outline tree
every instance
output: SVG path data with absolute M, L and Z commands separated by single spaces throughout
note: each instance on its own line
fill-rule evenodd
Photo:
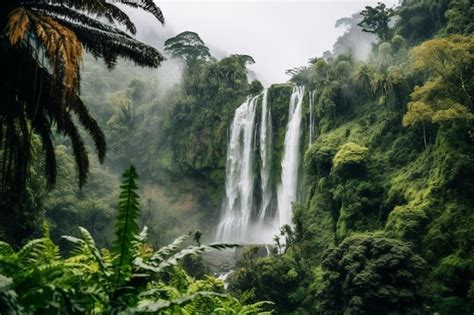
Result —
M 466 0 L 453 0 L 448 3 L 448 10 L 446 10 L 444 15 L 447 21 L 446 29 L 447 33 L 456 33 L 470 35 L 474 30 L 474 13 L 472 1 Z
M 407 112 L 403 118 L 403 126 L 405 127 L 420 123 L 422 124 L 423 138 L 425 150 L 427 150 L 426 124 L 432 122 L 433 115 L 433 111 L 430 106 L 423 102 L 417 101 L 419 102 L 415 102 L 409 103 Z
M 448 103 L 458 103 L 474 111 L 473 95 L 474 87 L 473 71 L 474 65 L 474 36 L 451 35 L 445 38 L 429 40 L 414 48 L 411 53 L 413 61 L 412 66 L 415 71 L 432 74 L 430 79 L 421 87 L 415 89 L 411 96 L 413 101 L 424 101 L 436 109 L 444 106 Z
M 234 54 L 219 60 L 219 66 L 221 70 L 226 82 L 229 87 L 234 88 L 245 86 L 247 83 L 247 64 L 251 64 L 255 62 L 251 56 L 245 55 Z
M 403 118 L 403 126 L 407 127 L 418 123 L 422 123 L 425 150 L 427 146 L 426 129 L 426 123 L 438 123 L 460 119 L 465 120 L 474 120 L 474 108 L 472 91 L 474 87 L 474 80 L 472 76 L 472 68 L 474 64 L 474 38 L 457 35 L 452 35 L 446 38 L 429 40 L 412 50 L 412 66 L 415 71 L 431 74 L 430 78 L 421 86 L 416 86 L 411 94 L 411 101 L 408 106 L 408 111 Z
M 376 7 L 366 6 L 364 10 L 359 13 L 363 18 L 361 22 L 356 24 L 362 28 L 362 31 L 375 34 L 379 37 L 380 40 L 385 41 L 390 40 L 391 35 L 391 31 L 389 27 L 389 23 L 392 16 L 393 17 L 395 13 L 392 8 L 386 8 L 386 5 L 380 2 Z
M 409 313 L 421 310 L 422 298 L 420 291 L 422 280 L 422 273 L 425 267 L 425 263 L 423 259 L 412 251 L 406 243 L 396 240 L 373 235 L 361 235 L 347 238 L 336 248 L 330 249 L 325 253 L 322 265 L 322 277 L 316 297 L 316 308 L 318 314 L 368 314 Z
M 3 101 L 0 111 L 0 141 L 2 154 L 0 172 L 2 200 L 1 212 L 9 210 L 14 220 L 22 220 L 18 206 L 25 197 L 25 193 L 29 162 L 33 158 L 31 152 L 31 142 L 34 134 L 40 138 L 43 146 L 47 182 L 50 187 L 54 185 L 56 177 L 56 160 L 52 135 L 54 129 L 70 138 L 78 171 L 80 187 L 85 183 L 89 167 L 89 162 L 85 143 L 74 120 L 75 115 L 79 123 L 92 136 L 100 162 L 104 160 L 106 149 L 105 138 L 96 121 L 90 114 L 79 96 L 80 86 L 80 66 L 84 49 L 96 57 L 103 59 L 110 68 L 114 66 L 118 57 L 129 59 L 141 66 L 157 67 L 164 58 L 157 50 L 134 39 L 130 34 L 135 34 L 136 30 L 135 26 L 126 14 L 116 5 L 104 0 L 92 1 L 43 1 L 11 0 L 0 3 L 0 52 L 2 57 L 0 61 L 0 91 Z M 160 10 L 151 0 L 129 1 L 122 0 L 113 2 L 144 10 L 152 14 L 163 24 L 164 20 Z M 26 235 L 15 235 L 16 240 L 22 240 Z M 124 26 L 125 32 L 115 25 Z
M 210 56 L 209 49 L 202 40 L 197 33 L 186 31 L 179 34 L 174 37 L 170 38 L 165 41 L 165 52 L 168 52 L 172 57 L 179 58 L 183 59 L 188 67 L 191 68 L 198 63 L 202 61 L 208 60 Z
M 361 88 L 368 93 L 372 92 L 371 91 L 371 82 L 374 70 L 369 65 L 365 64 L 359 64 L 361 65 L 357 66 L 354 72 L 353 77 L 354 80 L 356 85 L 357 86 Z
M 411 44 L 419 43 L 420 42 L 433 37 L 446 23 L 445 12 L 448 6 L 449 0 L 427 1 L 419 1 L 403 0 L 401 6 L 397 7 L 396 11 L 397 17 L 394 28 L 396 33 L 402 36 Z

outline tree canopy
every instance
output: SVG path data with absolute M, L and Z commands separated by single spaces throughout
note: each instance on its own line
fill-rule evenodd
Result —
M 208 48 L 202 40 L 197 33 L 189 31 L 185 31 L 165 41 L 165 51 L 169 53 L 173 57 L 180 58 L 184 60 L 188 67 L 192 67 L 199 62 L 207 60 L 211 56 Z

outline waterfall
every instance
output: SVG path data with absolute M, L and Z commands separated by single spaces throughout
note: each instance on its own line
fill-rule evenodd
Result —
M 309 145 L 313 144 L 314 138 L 315 116 L 314 109 L 314 104 L 316 91 L 314 90 L 309 93 L 309 107 L 310 111 L 309 124 Z
M 217 237 L 220 241 L 243 242 L 247 241 L 248 233 L 253 205 L 254 171 L 253 169 L 254 155 L 254 139 L 255 119 L 256 103 L 259 96 L 256 96 L 248 99 L 236 109 L 230 130 L 230 134 L 227 152 L 225 189 L 225 198 L 223 204 L 223 215 L 217 229 Z
M 270 177 L 271 169 L 272 134 L 271 110 L 268 106 L 268 90 L 265 90 L 263 95 L 261 116 L 260 133 L 259 142 L 260 140 L 260 152 L 261 166 L 260 170 L 261 186 L 261 202 L 258 219 L 261 224 L 267 216 L 271 202 L 272 196 L 272 190 Z
M 291 203 L 297 200 L 298 175 L 300 167 L 300 146 L 302 130 L 302 104 L 304 93 L 304 87 L 295 86 L 290 99 L 288 120 L 284 142 L 284 149 L 281 164 L 281 182 L 277 188 L 276 195 L 271 181 L 273 144 L 271 107 L 268 101 L 268 91 L 264 90 L 261 106 L 261 114 L 259 128 L 256 127 L 256 111 L 258 96 L 250 97 L 235 110 L 233 121 L 230 127 L 227 151 L 225 189 L 221 219 L 217 227 L 216 240 L 222 242 L 232 242 L 262 244 L 269 244 L 282 225 L 291 224 Z M 260 157 L 260 167 L 257 173 L 254 167 L 254 160 L 257 153 Z M 314 93 L 311 93 L 310 120 L 313 120 Z M 260 190 L 261 196 L 259 203 L 254 200 L 254 189 Z M 261 183 L 260 187 L 255 187 L 255 173 L 260 176 Z M 310 127 L 311 135 L 315 131 Z
M 291 222 L 292 202 L 296 201 L 297 197 L 298 177 L 300 158 L 300 142 L 301 134 L 302 112 L 302 104 L 304 93 L 304 87 L 294 86 L 289 105 L 289 115 L 285 138 L 283 156 L 281 164 L 281 182 L 278 188 L 277 194 L 278 204 L 278 221 L 280 227 Z

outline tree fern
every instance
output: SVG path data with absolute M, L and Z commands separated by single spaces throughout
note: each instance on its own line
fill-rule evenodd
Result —
M 119 211 L 115 228 L 116 234 L 116 240 L 113 249 L 113 253 L 117 260 L 116 267 L 120 269 L 125 269 L 130 266 L 133 259 L 133 244 L 139 232 L 137 221 L 139 214 L 139 197 L 136 191 L 138 188 L 136 182 L 138 176 L 134 167 L 135 166 L 131 166 L 123 175 L 123 181 L 120 187 L 121 191 L 119 197 Z

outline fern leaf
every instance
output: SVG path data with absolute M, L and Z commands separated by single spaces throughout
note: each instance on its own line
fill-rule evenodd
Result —
M 199 255 L 205 252 L 211 250 L 221 250 L 223 249 L 239 247 L 239 245 L 237 244 L 217 243 L 219 244 L 215 244 L 196 246 L 190 246 L 186 248 L 181 250 L 173 255 L 165 259 L 158 263 L 150 259 L 149 263 L 142 260 L 144 259 L 138 258 L 133 261 L 134 265 L 140 269 L 153 272 L 154 273 L 160 273 L 169 267 L 176 266 L 181 260 L 187 256 L 194 255 Z
M 113 249 L 113 253 L 118 259 L 117 267 L 120 269 L 126 268 L 125 266 L 131 265 L 133 258 L 133 243 L 139 232 L 137 221 L 139 213 L 139 197 L 136 191 L 138 188 L 136 184 L 138 177 L 134 167 L 132 165 L 123 175 L 124 180 L 120 187 L 121 191 L 119 197 L 119 211 L 115 230 L 117 238 Z
M 168 257 L 176 252 L 180 247 L 190 236 L 190 234 L 186 234 L 177 238 L 170 244 L 161 248 L 156 252 L 154 253 L 150 259 L 150 261 L 159 263 Z
M 142 231 L 142 232 L 139 233 L 132 242 L 133 248 L 133 252 L 132 254 L 133 258 L 139 257 L 140 255 L 141 250 L 144 245 L 146 240 L 148 236 L 148 228 L 145 226 Z
M 102 272 L 107 276 L 111 275 L 110 274 L 108 270 L 108 267 L 103 258 L 98 248 L 96 247 L 94 239 L 88 231 L 88 230 L 82 227 L 79 227 L 84 244 L 89 251 L 93 256 L 98 264 Z
M 36 266 L 41 259 L 42 255 L 46 248 L 44 239 L 37 239 L 29 241 L 18 253 L 18 257 L 20 259 L 18 260 L 20 268 L 24 269 L 28 269 L 32 266 Z
M 8 256 L 14 254 L 13 248 L 7 243 L 2 241 L 0 241 L 0 256 Z
M 141 301 L 137 307 L 130 310 L 131 313 L 155 313 L 169 309 L 175 306 L 183 306 L 194 301 L 196 298 L 205 296 L 210 297 L 210 296 L 215 297 L 225 297 L 225 295 L 212 292 L 202 291 L 189 295 L 183 296 L 177 299 L 166 301 L 168 300 L 161 300 L 155 301 L 147 300 Z

